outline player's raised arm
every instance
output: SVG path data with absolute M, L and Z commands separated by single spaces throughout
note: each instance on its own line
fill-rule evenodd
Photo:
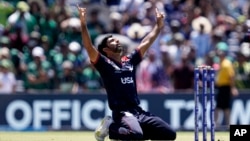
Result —
M 155 40 L 159 34 L 164 25 L 165 14 L 164 16 L 164 14 L 159 12 L 157 8 L 155 10 L 156 22 L 155 26 L 154 26 L 152 31 L 143 39 L 139 46 L 140 52 L 143 55 L 152 44 Z
M 78 12 L 79 12 L 79 16 L 81 23 L 81 31 L 82 39 L 84 46 L 87 51 L 88 54 L 91 62 L 95 62 L 98 56 L 98 52 L 97 50 L 93 45 L 90 37 L 88 32 L 86 19 L 87 18 L 86 15 L 86 8 L 79 7 L 77 4 Z

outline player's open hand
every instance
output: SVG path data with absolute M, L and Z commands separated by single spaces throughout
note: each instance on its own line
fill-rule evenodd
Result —
M 232 96 L 236 97 L 237 95 L 238 97 L 239 93 L 236 87 L 233 87 L 231 90 Z
M 164 25 L 165 16 L 164 13 L 160 12 L 159 11 L 157 7 L 155 10 L 156 16 L 157 24 L 159 28 L 162 28 Z
M 79 19 L 80 17 L 81 24 L 86 25 L 86 8 L 79 7 L 79 5 L 77 5 L 77 7 L 79 14 Z

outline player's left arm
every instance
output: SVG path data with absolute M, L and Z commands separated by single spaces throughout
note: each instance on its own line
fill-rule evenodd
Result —
M 138 48 L 139 49 L 142 56 L 143 56 L 148 49 L 153 43 L 159 34 L 164 25 L 165 14 L 164 16 L 164 14 L 159 12 L 157 8 L 155 10 L 156 20 L 156 22 L 155 26 L 154 26 L 152 31 L 149 33 L 148 34 L 142 41 L 139 45 Z
M 235 80 L 235 72 L 233 66 L 231 65 L 229 69 L 230 83 L 231 81 L 230 87 L 231 85 L 231 94 L 234 96 L 238 96 L 239 94 L 237 87 L 236 89 Z

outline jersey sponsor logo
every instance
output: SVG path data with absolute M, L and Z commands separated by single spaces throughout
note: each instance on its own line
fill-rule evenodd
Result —
M 124 77 L 126 78 L 121 78 L 121 83 L 123 84 L 127 84 L 134 83 L 134 82 L 132 77 Z

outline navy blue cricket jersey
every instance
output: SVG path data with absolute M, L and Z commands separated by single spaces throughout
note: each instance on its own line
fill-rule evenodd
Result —
M 110 59 L 100 54 L 96 62 L 93 63 L 96 68 L 99 72 L 102 78 L 107 94 L 109 106 L 111 110 L 116 111 L 121 111 L 130 109 L 139 105 L 139 101 L 137 93 L 136 84 L 136 66 L 141 62 L 142 58 L 141 54 L 140 54 L 139 50 L 135 50 L 130 54 L 121 58 L 122 62 L 121 63 Z

